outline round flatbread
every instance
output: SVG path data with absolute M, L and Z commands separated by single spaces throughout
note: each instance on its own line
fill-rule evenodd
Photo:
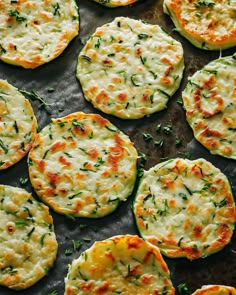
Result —
M 213 154 L 217 154 L 229 158 L 236 159 L 236 84 L 235 80 L 236 74 L 236 53 L 235 55 L 222 58 L 212 61 L 202 69 L 189 78 L 185 89 L 182 94 L 187 120 L 193 130 L 195 138 L 209 150 Z
M 0 59 L 5 62 L 27 68 L 34 68 L 50 61 L 59 56 L 69 43 L 78 33 L 79 27 L 78 14 L 78 10 L 75 0 L 69 0 L 65 1 L 59 0 L 49 0 L 45 1 L 31 0 L 19 0 L 15 1 L 3 0 L 0 4 Z
M 30 287 L 47 274 L 48 271 L 52 266 L 56 258 L 58 246 L 53 228 L 53 221 L 51 216 L 47 207 L 33 199 L 31 194 L 20 188 L 13 187 L 4 185 L 0 185 L 0 225 L 1 229 L 0 234 L 1 243 L 0 244 L 0 284 L 12 289 L 20 290 Z
M 193 161 L 177 158 L 159 164 L 147 171 L 145 171 L 140 183 L 134 203 L 133 209 L 138 228 L 142 237 L 148 241 L 159 247 L 162 253 L 172 258 L 185 257 L 191 260 L 207 256 L 220 250 L 229 243 L 233 233 L 236 214 L 235 206 L 230 185 L 225 175 L 217 168 L 210 163 L 203 159 L 198 159 Z
M 0 79 L 0 170 L 5 169 L 11 166 L 19 161 L 27 154 L 31 147 L 37 131 L 37 121 L 30 103 L 18 90 L 18 89 L 9 84 L 7 81 Z
M 236 1 L 220 0 L 164 0 L 163 6 L 164 8 L 164 12 L 170 16 L 178 31 L 181 34 L 195 46 L 207 50 L 218 50 L 232 47 L 236 45 L 236 24 L 235 20 L 236 14 Z
M 236 295 L 236 289 L 233 287 L 221 285 L 206 285 L 208 286 L 204 286 L 200 289 L 198 289 L 191 295 Z
M 161 110 L 165 108 L 169 98 L 178 88 L 182 77 L 184 65 L 183 62 L 183 50 L 181 44 L 166 33 L 157 25 L 148 24 L 141 21 L 132 19 L 125 17 L 117 17 L 115 20 L 97 29 L 87 42 L 78 57 L 77 76 L 81 83 L 85 98 L 92 103 L 94 107 L 106 113 L 125 119 L 137 119 Z
M 136 2 L 138 0 L 93 0 L 96 2 L 107 7 L 113 8 L 122 6 L 126 6 Z
M 171 282 L 168 268 L 162 257 L 158 248 L 151 245 L 137 236 L 127 235 L 120 235 L 101 241 L 95 242 L 89 249 L 82 253 L 78 259 L 74 260 L 69 268 L 68 274 L 65 280 L 65 295 L 77 295 L 104 294 L 108 295 L 117 294 L 122 294 L 137 295 L 135 294 L 150 295 L 165 294 L 172 295 L 176 294 Z
M 132 191 L 135 183 L 136 173 L 137 152 L 129 138 L 107 120 L 96 114 L 86 114 L 79 112 L 57 119 L 52 119 L 52 123 L 44 128 L 37 136 L 29 155 L 28 163 L 31 182 L 36 192 L 41 199 L 59 213 L 73 215 L 79 217 L 88 217 L 92 218 L 101 217 L 110 213 L 115 210 L 120 201 L 125 201 Z

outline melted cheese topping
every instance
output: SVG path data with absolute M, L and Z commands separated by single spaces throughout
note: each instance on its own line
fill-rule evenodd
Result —
M 125 201 L 132 192 L 136 176 L 136 170 L 137 152 L 129 138 L 107 120 L 98 115 L 93 114 L 75 113 L 59 119 L 53 119 L 51 124 L 45 127 L 38 135 L 29 154 L 29 170 L 31 182 L 36 192 L 40 197 L 44 201 L 55 210 L 60 213 L 83 217 L 100 217 L 108 214 L 115 210 L 121 200 Z
M 173 258 L 180 257 L 186 257 L 191 260 L 206 256 L 222 249 L 225 245 L 229 243 L 233 233 L 234 225 L 236 214 L 235 206 L 229 182 L 224 174 L 218 169 L 204 159 L 200 159 L 192 161 L 185 159 L 180 159 L 176 158 L 159 164 L 145 172 L 138 189 L 134 204 L 134 212 L 139 231 L 143 238 L 159 247 L 164 254 Z
M 138 0 L 93 0 L 96 2 L 102 5 L 113 8 L 113 7 L 126 6 L 131 4 L 137 1 Z
M 123 17 L 118 17 L 112 22 L 98 28 L 88 41 L 79 55 L 77 70 L 77 76 L 81 83 L 85 97 L 89 101 L 97 108 L 106 113 L 125 119 L 137 119 L 165 108 L 169 98 L 178 88 L 181 80 L 184 66 L 183 63 L 183 50 L 181 44 L 168 35 L 157 25 L 146 24 L 141 21 Z
M 139 294 L 146 295 L 153 295 L 164 294 L 173 295 L 175 292 L 171 282 L 168 268 L 157 248 L 147 243 L 137 236 L 126 235 L 124 236 L 116 236 L 106 240 L 95 242 L 91 248 L 82 253 L 80 257 L 72 262 L 65 280 L 65 295 L 78 295 L 105 294 L 110 295 L 114 294 L 133 295 Z
M 0 170 L 5 169 L 11 166 L 16 163 L 24 157 L 28 152 L 31 146 L 36 134 L 37 124 L 32 107 L 28 100 L 14 87 L 4 80 L 0 80 Z
M 202 69 L 189 78 L 188 83 L 182 95 L 187 119 L 192 129 L 197 140 L 202 144 L 213 154 L 217 154 L 229 158 L 236 159 L 236 74 L 236 55 L 232 56 L 221 58 L 211 62 Z
M 178 31 L 194 45 L 197 47 L 208 50 L 212 50 L 225 49 L 236 45 L 236 2 L 233 0 L 229 1 L 225 0 L 164 0 L 164 12 L 170 16 Z
M 233 287 L 221 285 L 206 285 L 208 286 L 203 286 L 202 288 L 195 291 L 192 295 L 236 295 L 236 289 Z
M 53 221 L 48 209 L 45 205 L 41 204 L 33 199 L 29 193 L 22 189 L 4 185 L 0 185 L 0 225 L 1 229 L 0 234 L 0 284 L 13 289 L 22 289 L 30 287 L 45 275 L 52 266 L 56 258 L 57 250 L 57 243 L 53 228 Z
M 74 0 L 69 0 L 65 1 L 59 0 L 46 0 L 42 1 L 34 0 L 21 0 L 13 1 L 3 0 L 0 4 L 0 59 L 8 63 L 21 66 L 25 68 L 34 68 L 52 60 L 61 54 L 68 44 L 78 33 L 79 26 L 77 6 Z

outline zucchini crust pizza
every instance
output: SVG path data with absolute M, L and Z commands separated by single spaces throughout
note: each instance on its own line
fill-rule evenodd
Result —
M 6 169 L 19 161 L 27 154 L 31 147 L 37 131 L 37 121 L 34 112 L 30 103 L 18 90 L 18 89 L 11 85 L 5 80 L 0 80 L 0 170 Z
M 161 110 L 165 108 L 169 99 L 179 87 L 182 78 L 184 66 L 183 53 L 182 45 L 171 37 L 158 26 L 146 23 L 126 17 L 117 17 L 112 22 L 99 27 L 87 42 L 78 57 L 77 76 L 81 84 L 85 99 L 92 103 L 94 107 L 105 113 L 113 115 L 123 119 L 137 119 Z
M 232 56 L 228 56 L 212 61 L 188 79 L 188 82 L 182 94 L 187 121 L 193 130 L 195 138 L 213 154 L 219 155 L 236 160 L 236 78 L 236 53 Z
M 231 188 L 226 176 L 210 163 L 203 159 L 199 159 L 191 161 L 186 159 L 177 158 L 159 164 L 147 171 L 145 171 L 140 183 L 133 205 L 133 210 L 139 232 L 144 239 L 156 246 L 158 246 L 163 254 L 171 258 L 185 257 L 191 260 L 210 255 L 220 250 L 230 242 L 233 233 L 236 216 L 236 211 Z
M 234 287 L 222 285 L 205 285 L 207 286 L 202 286 L 202 288 L 201 289 L 197 289 L 192 295 L 236 295 L 236 289 Z
M 9 288 L 19 290 L 30 287 L 47 274 L 49 269 L 52 267 L 56 258 L 58 246 L 53 227 L 53 220 L 50 214 L 47 206 L 38 202 L 32 198 L 32 195 L 23 189 L 5 185 L 0 185 L 0 225 L 1 229 L 0 236 L 1 241 L 0 246 L 0 284 Z
M 134 295 L 138 294 L 147 295 L 155 295 L 160 294 L 175 295 L 175 290 L 170 279 L 170 274 L 167 266 L 158 248 L 146 242 L 137 236 L 127 235 L 118 235 L 102 241 L 95 242 L 91 247 L 81 254 L 79 258 L 74 260 L 69 268 L 67 276 L 65 280 L 65 295 L 79 295 L 102 294 L 110 295 L 115 294 Z
M 220 0 L 171 0 L 164 0 L 163 6 L 164 12 L 170 16 L 178 32 L 195 46 L 202 49 L 209 50 L 218 50 L 230 48 L 236 45 L 236 24 L 235 20 L 236 14 L 236 1 Z
M 125 201 L 132 192 L 136 178 L 137 152 L 129 138 L 106 119 L 97 114 L 86 114 L 81 112 L 77 112 L 58 119 L 52 119 L 51 123 L 38 133 L 28 157 L 29 173 L 31 182 L 34 189 L 38 196 L 54 210 L 59 213 L 81 217 L 95 218 L 104 216 L 114 211 L 118 206 L 120 201 Z
M 79 23 L 78 8 L 74 0 L 68 0 L 64 1 L 60 0 L 55 1 L 53 0 L 42 1 L 34 0 L 21 0 L 13 1 L 3 0 L 0 4 L 0 60 L 15 65 L 33 69 L 58 57 L 63 51 L 74 37 L 78 35 Z

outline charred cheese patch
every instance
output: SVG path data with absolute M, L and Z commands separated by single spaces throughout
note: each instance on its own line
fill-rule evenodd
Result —
M 33 199 L 31 194 L 22 189 L 10 186 L 0 185 L 0 225 L 1 229 L 0 234 L 0 284 L 12 289 L 20 290 L 30 287 L 47 274 L 48 270 L 52 267 L 57 255 L 57 243 L 53 227 L 53 221 L 51 216 L 47 207 Z
M 31 182 L 35 190 L 39 197 L 56 211 L 63 214 L 68 214 L 80 217 L 87 217 L 94 218 L 103 216 L 108 214 L 115 210 L 120 201 L 125 201 L 132 192 L 136 176 L 136 170 L 137 152 L 129 138 L 107 120 L 100 116 L 95 114 L 86 114 L 78 112 L 59 119 L 53 119 L 51 124 L 45 127 L 37 136 L 29 155 L 28 163 Z
M 192 295 L 236 295 L 236 289 L 234 287 L 222 285 L 205 285 L 207 286 L 204 286 L 200 289 L 196 290 Z
M 127 235 L 121 235 L 112 237 L 106 240 L 95 242 L 89 249 L 82 253 L 78 259 L 74 260 L 69 268 L 68 274 L 65 280 L 65 295 L 76 295 L 105 294 L 109 295 L 116 294 L 124 294 L 134 295 L 138 294 L 147 295 L 153 295 L 164 294 L 173 295 L 175 291 L 172 285 L 168 268 L 162 257 L 158 248 L 146 242 L 137 236 Z
M 28 152 L 31 147 L 36 134 L 37 124 L 34 114 L 33 110 L 29 101 L 14 87 L 4 80 L 0 80 L 0 170 L 5 169 L 11 166 L 21 160 Z
M 233 233 L 236 214 L 234 201 L 229 182 L 224 174 L 210 163 L 203 159 L 191 161 L 190 160 L 177 158 L 159 164 L 145 172 L 138 189 L 133 208 L 138 228 L 142 237 L 149 242 L 159 247 L 164 254 L 172 258 L 185 257 L 191 260 L 207 256 L 222 249 L 225 245 L 229 243 Z
M 96 2 L 107 7 L 111 7 L 112 8 L 122 6 L 126 6 L 136 2 L 138 0 L 93 0 Z
M 236 2 L 233 0 L 230 1 L 226 0 L 164 0 L 164 12 L 170 16 L 178 31 L 195 46 L 207 50 L 216 50 L 229 48 L 236 45 Z
M 34 0 L 21 0 L 13 1 L 3 0 L 0 4 L 0 60 L 12 64 L 28 68 L 34 68 L 50 61 L 59 56 L 73 38 L 78 34 L 79 26 L 77 6 L 74 0 L 69 0 L 65 1 L 59 0 L 46 0 L 42 1 Z
M 178 88 L 181 80 L 184 66 L 183 63 L 183 50 L 181 44 L 168 35 L 157 25 L 146 24 L 141 21 L 123 17 L 118 17 L 113 21 L 98 28 L 88 41 L 80 53 L 78 59 L 77 72 L 77 76 L 80 81 L 86 99 L 92 103 L 94 107 L 106 113 L 125 119 L 137 119 L 161 110 L 165 108 L 169 98 Z
M 236 76 L 236 53 L 235 55 L 222 58 L 212 61 L 201 70 L 197 72 L 190 78 L 182 95 L 186 112 L 186 117 L 192 129 L 197 140 L 209 150 L 213 154 L 217 154 L 229 158 L 236 159 Z

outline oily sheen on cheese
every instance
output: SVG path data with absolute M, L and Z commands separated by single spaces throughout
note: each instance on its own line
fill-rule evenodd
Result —
M 236 289 L 234 287 L 222 285 L 205 285 L 207 286 L 203 286 L 201 289 L 197 289 L 192 295 L 236 295 Z
M 6 81 L 0 79 L 0 170 L 5 169 L 11 166 L 21 160 L 28 152 L 31 147 L 33 141 L 35 137 L 37 126 L 37 121 L 30 103 L 17 89 L 11 85 Z
M 165 108 L 168 100 L 178 88 L 181 80 L 184 66 L 183 61 L 183 49 L 181 44 L 168 35 L 157 25 L 148 24 L 141 21 L 132 19 L 125 17 L 117 17 L 112 22 L 99 27 L 87 42 L 78 57 L 77 76 L 81 83 L 85 98 L 92 103 L 94 107 L 106 113 L 125 119 L 137 119 L 161 110 Z
M 195 46 L 207 50 L 217 50 L 230 48 L 236 45 L 236 24 L 235 20 L 236 16 L 236 2 L 233 0 L 229 1 L 225 0 L 164 0 L 164 12 L 170 16 L 178 31 Z
M 79 217 L 87 217 L 94 218 L 103 216 L 108 214 L 115 210 L 120 201 L 125 201 L 131 193 L 133 189 L 136 176 L 136 172 L 137 152 L 129 138 L 106 119 L 97 114 L 86 114 L 78 112 L 59 119 L 55 119 L 38 134 L 29 155 L 28 161 L 30 178 L 32 184 L 36 192 L 41 199 L 59 213 L 71 215 Z
M 121 235 L 112 237 L 106 240 L 95 242 L 89 249 L 82 253 L 80 257 L 72 262 L 65 280 L 65 295 L 80 295 L 103 294 L 110 295 L 115 294 L 134 295 L 138 294 L 147 295 L 154 295 L 163 294 L 174 295 L 175 291 L 171 282 L 168 268 L 162 257 L 158 248 L 146 242 L 137 236 L 127 235 Z
M 0 284 L 12 289 L 20 290 L 30 287 L 47 274 L 48 271 L 52 266 L 56 258 L 58 244 L 57 243 L 53 228 L 53 221 L 51 216 L 47 207 L 33 199 L 31 194 L 20 188 L 3 185 L 0 185 L 0 225 L 1 229 L 0 234 Z
M 20 0 L 14 1 L 2 0 L 0 4 L 0 60 L 12 64 L 28 68 L 34 68 L 50 61 L 59 56 L 69 43 L 78 33 L 79 27 L 78 14 L 78 10 L 75 0 L 69 0 L 65 1 L 59 0 L 47 0 L 42 1 L 34 0 Z
M 138 228 L 142 237 L 149 242 L 159 247 L 162 253 L 172 258 L 185 257 L 191 260 L 207 256 L 220 250 L 229 243 L 233 233 L 236 214 L 234 201 L 230 185 L 225 175 L 217 168 L 210 163 L 203 159 L 199 159 L 191 161 L 186 159 L 177 158 L 159 164 L 144 173 L 137 192 L 133 207 L 135 217 Z
M 96 2 L 100 4 L 108 7 L 113 8 L 121 6 L 126 6 L 136 2 L 138 0 L 93 0 Z
M 236 53 L 235 55 L 222 58 L 212 61 L 188 79 L 188 82 L 182 94 L 187 120 L 193 130 L 195 138 L 213 154 L 219 155 L 236 160 L 236 78 Z

